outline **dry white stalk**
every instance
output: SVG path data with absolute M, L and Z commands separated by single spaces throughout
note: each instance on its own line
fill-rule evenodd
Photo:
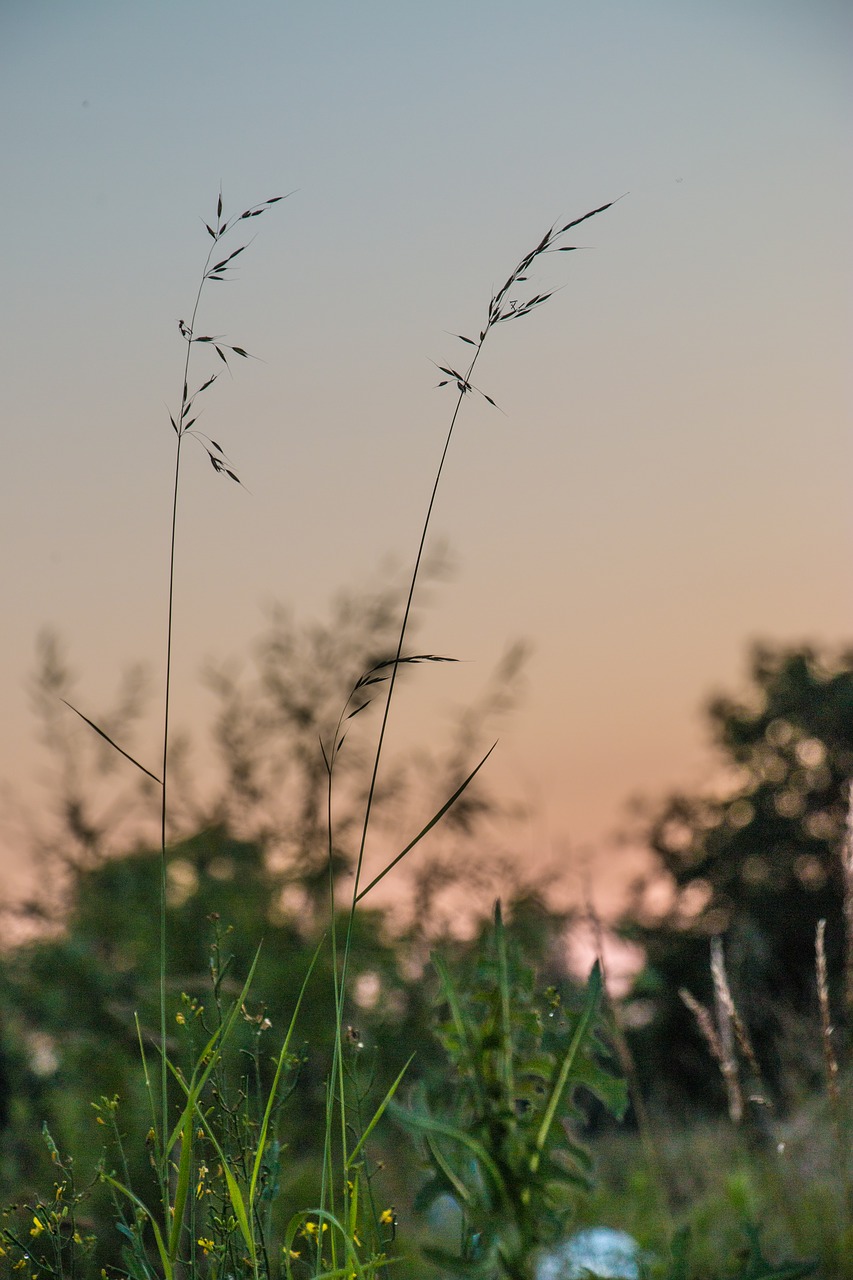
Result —
M 693 1013 L 700 1030 L 708 1045 L 712 1055 L 719 1065 L 726 1090 L 730 1118 L 735 1124 L 740 1123 L 743 1116 L 743 1099 L 733 1054 L 727 1057 L 720 1034 L 709 1010 L 704 1006 L 686 989 L 680 989 L 679 994 L 686 1007 Z
M 842 849 L 843 905 L 845 928 L 845 963 L 844 990 L 845 1006 L 849 1015 L 853 1010 L 853 780 L 848 785 L 848 805 L 844 839 Z
M 837 1105 L 840 1100 L 837 1078 L 839 1070 L 832 1043 L 833 1027 L 831 1023 L 827 966 L 825 950 L 825 935 L 826 919 L 821 919 L 818 923 L 816 931 L 816 972 L 822 1035 L 822 1043 L 828 1094 L 833 1105 Z
M 729 1112 L 733 1123 L 739 1123 L 743 1117 L 743 1098 L 734 1048 L 735 1036 L 734 1030 L 736 1011 L 729 987 L 724 963 L 722 944 L 720 938 L 713 938 L 711 945 L 711 970 L 714 988 L 718 1031 L 721 1051 L 720 1064 L 729 1099 Z

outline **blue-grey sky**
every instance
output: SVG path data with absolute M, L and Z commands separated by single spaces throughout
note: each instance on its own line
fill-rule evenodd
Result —
M 208 300 L 201 324 L 262 357 L 218 384 L 203 427 L 228 448 L 247 489 L 216 479 L 201 451 L 187 457 L 178 561 L 176 719 L 202 742 L 209 705 L 197 675 L 205 659 L 246 653 L 274 598 L 311 618 L 338 587 L 369 580 L 386 555 L 410 562 L 451 404 L 431 364 L 460 357 L 451 334 L 478 328 L 491 291 L 551 224 L 628 193 L 578 235 L 587 252 L 547 259 L 535 285 L 563 287 L 538 314 L 494 333 L 477 376 L 505 413 L 471 401 L 455 441 L 434 524 L 458 564 L 454 580 L 435 593 L 421 633 L 425 646 L 469 660 L 430 676 L 401 719 L 433 740 L 451 709 L 480 688 L 507 642 L 522 636 L 534 644 L 523 710 L 503 731 L 492 776 L 537 806 L 521 841 L 531 856 L 605 841 L 627 797 L 709 777 L 698 707 L 711 690 L 741 684 L 750 640 L 850 640 L 850 7 L 820 0 L 450 3 L 178 0 L 110 3 L 6 0 L 0 15 L 0 129 L 3 135 L 4 243 L 0 402 L 7 446 L 0 478 L 4 599 L 1 776 L 30 794 L 39 759 L 25 688 L 37 630 L 50 623 L 64 635 L 88 707 L 102 706 L 127 662 L 147 660 L 155 682 L 161 673 L 172 436 L 166 413 L 179 392 L 183 351 L 176 322 L 190 310 L 220 184 L 228 213 L 274 194 L 296 193 L 262 220 L 232 284 Z M 138 749 L 156 754 L 156 723 Z

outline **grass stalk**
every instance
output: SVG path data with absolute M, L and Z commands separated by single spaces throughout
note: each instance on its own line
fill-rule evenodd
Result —
M 528 274 L 540 257 L 552 252 L 573 252 L 579 247 L 563 242 L 567 232 L 611 207 L 611 201 L 559 227 L 553 223 L 535 247 L 523 256 L 500 289 L 492 294 L 483 326 L 475 340 L 456 333 L 455 338 L 475 349 L 463 372 L 451 366 L 438 365 L 443 377 L 438 386 L 454 385 L 456 398 L 435 473 L 420 533 L 393 657 L 388 664 L 387 688 L 362 819 L 342 960 L 341 977 L 336 984 L 336 1040 L 334 1044 L 333 1076 L 339 1075 L 339 1102 L 342 1112 L 342 1156 L 345 1167 L 347 1160 L 346 1102 L 341 1070 L 343 1007 L 345 1003 L 356 909 L 362 896 L 361 879 L 389 720 L 400 668 L 407 660 L 403 653 L 436 502 L 465 396 L 476 393 L 494 407 L 494 400 L 473 384 L 474 371 L 489 335 L 496 326 L 528 315 L 551 297 L 551 293 L 535 293 L 520 300 L 515 295 L 516 288 L 528 281 Z M 341 719 L 327 757 L 330 794 Z M 333 919 L 333 955 L 336 950 Z M 334 843 L 329 831 L 329 852 Z M 432 821 L 421 835 L 434 825 Z M 399 858 L 412 848 L 410 844 Z
M 388 667 L 387 687 L 362 820 L 342 957 L 340 980 L 335 979 L 336 1025 L 332 1077 L 338 1079 L 338 1100 L 341 1110 L 342 1161 L 345 1168 L 348 1160 L 347 1143 L 346 1105 L 342 1066 L 342 1030 L 356 909 L 363 895 L 361 885 L 367 841 L 374 809 L 379 775 L 399 669 L 406 661 L 404 649 L 434 511 L 456 427 L 466 395 L 477 393 L 494 407 L 493 399 L 473 385 L 472 377 L 488 337 L 499 324 L 530 314 L 550 298 L 552 293 L 534 294 L 520 300 L 515 295 L 516 288 L 528 281 L 528 273 L 540 257 L 550 253 L 575 251 L 579 246 L 564 244 L 565 233 L 612 207 L 612 201 L 560 226 L 552 225 L 534 248 L 525 254 L 502 286 L 491 295 L 485 322 L 476 339 L 459 334 L 453 336 L 475 349 L 463 372 L 452 366 L 437 366 L 443 377 L 438 386 L 453 385 L 457 394 L 429 495 L 405 600 L 395 651 Z M 339 744 L 338 734 L 343 720 L 343 712 L 328 753 L 324 752 L 328 772 L 330 876 L 333 841 L 331 831 L 331 797 L 334 761 Z M 421 834 L 429 830 L 478 771 L 479 766 Z M 328 1122 L 323 1169 L 330 1160 L 330 1128 Z M 336 960 L 335 920 L 332 913 L 332 949 Z M 419 835 L 386 870 L 383 875 L 412 848 Z M 368 891 L 382 877 L 377 877 L 368 887 Z
M 225 279 L 234 259 L 246 249 L 245 243 L 219 262 L 213 263 L 214 254 L 224 237 L 240 222 L 259 216 L 284 197 L 274 197 L 224 221 L 221 191 L 217 203 L 215 226 L 204 224 L 212 242 L 208 250 L 188 324 L 179 319 L 178 326 L 186 345 L 178 416 L 169 416 L 176 437 L 173 473 L 168 569 L 165 670 L 163 697 L 160 827 L 159 928 L 159 1027 L 161 1114 L 160 1119 L 163 1149 L 160 1176 L 165 1221 L 169 1219 L 168 1158 L 166 1140 L 169 1129 L 167 1037 L 167 872 L 168 780 L 171 718 L 177 530 L 183 442 L 191 434 L 204 449 L 215 471 L 241 483 L 227 464 L 226 456 L 219 445 L 194 428 L 196 417 L 189 417 L 195 400 L 212 386 L 218 375 L 214 374 L 191 395 L 189 387 L 192 354 L 196 344 L 212 345 L 220 360 L 228 367 L 227 351 L 242 358 L 248 358 L 248 352 L 213 337 L 196 333 L 196 323 L 206 283 Z

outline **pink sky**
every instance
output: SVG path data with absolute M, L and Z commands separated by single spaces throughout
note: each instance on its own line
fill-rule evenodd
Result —
M 700 706 L 712 690 L 742 686 L 750 641 L 850 640 L 850 348 L 849 11 L 845 5 L 603 3 L 581 13 L 561 3 L 498 3 L 250 5 L 238 28 L 220 0 L 174 6 L 163 2 L 135 8 L 94 3 L 76 11 L 11 3 L 0 20 L 0 78 L 7 178 L 3 327 L 6 464 L 0 474 L 5 612 L 0 774 L 18 794 L 34 798 L 40 758 L 25 692 L 38 629 L 50 623 L 64 635 L 86 706 L 98 713 L 128 662 L 145 660 L 155 683 L 162 673 L 171 434 L 165 409 L 176 401 L 182 349 L 175 321 L 189 311 L 219 183 L 229 210 L 295 188 L 297 193 L 263 220 L 233 284 L 211 301 L 202 324 L 263 358 L 217 386 L 203 429 L 226 445 L 247 491 L 216 478 L 199 450 L 184 473 L 176 629 L 176 722 L 203 743 L 210 706 L 198 677 L 205 660 L 246 654 L 272 599 L 311 619 L 341 585 L 368 582 L 388 554 L 409 565 L 451 403 L 430 364 L 458 357 L 452 334 L 478 327 L 491 290 L 551 223 L 630 192 L 578 238 L 590 251 L 548 260 L 534 287 L 561 287 L 541 313 L 496 333 L 477 376 L 505 413 L 471 402 L 455 443 L 434 523 L 458 565 L 423 619 L 422 644 L 467 662 L 429 675 L 400 720 L 433 742 L 453 708 L 476 694 L 508 642 L 521 637 L 533 645 L 523 708 L 502 731 L 492 778 L 532 802 L 521 853 L 540 858 L 591 847 L 605 883 L 616 865 L 607 845 L 627 798 L 708 779 Z M 9 842 L 1 873 L 17 882 L 22 856 Z M 156 716 L 140 751 L 156 755 Z

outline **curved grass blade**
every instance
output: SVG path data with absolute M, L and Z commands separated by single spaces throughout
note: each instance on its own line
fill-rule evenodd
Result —
M 346 1161 L 346 1168 L 350 1169 L 353 1163 L 393 1098 L 405 1074 L 414 1058 L 414 1052 L 406 1062 L 380 1104 L 358 1142 Z
M 103 1174 L 104 1181 L 129 1199 L 151 1224 L 164 1273 L 166 1280 L 174 1280 L 174 1268 L 165 1247 L 159 1227 L 156 1220 L 147 1207 L 132 1191 L 110 1175 Z
M 243 1005 L 253 979 L 260 953 L 260 946 L 256 953 L 245 983 L 226 1020 L 212 1035 L 199 1056 L 189 1086 L 167 1058 L 167 1065 L 188 1097 L 193 1093 L 198 1097 L 221 1054 L 230 1032 Z M 187 1109 L 185 1108 L 170 1137 L 165 1149 L 167 1155 L 172 1149 L 183 1127 Z M 207 1063 L 201 1076 L 196 1081 L 196 1072 L 202 1063 Z
M 444 1137 L 456 1142 L 468 1149 L 490 1178 L 502 1200 L 506 1198 L 506 1186 L 502 1175 L 497 1165 L 487 1150 L 476 1138 L 452 1125 L 437 1119 L 429 1114 L 405 1110 L 391 1103 L 392 1112 L 404 1127 L 410 1127 L 427 1135 Z
M 476 1056 L 469 1028 L 457 992 L 442 956 L 434 954 L 431 958 L 439 978 L 443 996 L 448 1005 L 460 1043 L 465 1045 L 465 1050 L 470 1063 L 475 1062 Z M 472 1083 L 477 1093 L 477 1105 L 482 1115 L 486 1109 L 486 1101 L 483 1090 L 483 1083 L 480 1071 L 474 1070 L 472 1074 Z
M 425 1139 L 430 1151 L 431 1157 L 446 1179 L 460 1203 L 466 1205 L 471 1203 L 472 1197 L 470 1190 L 455 1172 L 441 1151 L 438 1145 L 430 1134 L 426 1134 Z
M 253 1270 L 256 1270 L 256 1245 L 249 1221 L 245 1200 L 235 1177 L 228 1164 L 227 1159 L 198 1102 L 195 1102 L 195 1111 L 216 1151 L 226 1182 L 230 1201 L 252 1261 Z
M 195 1133 L 193 1122 L 194 1111 L 199 1113 L 206 1128 L 206 1122 L 199 1106 L 201 1091 L 219 1059 L 237 1016 L 243 1005 L 253 979 L 260 952 L 258 948 L 244 986 L 227 1019 L 213 1034 L 199 1056 L 189 1083 L 166 1057 L 164 1062 L 186 1095 L 187 1101 L 176 1125 L 166 1145 L 164 1155 L 168 1156 L 180 1136 L 182 1140 L 174 1202 L 169 1230 L 169 1255 L 173 1263 L 176 1259 L 191 1182 L 193 1141 Z M 229 1174 L 223 1158 L 223 1165 L 230 1196 L 231 1192 Z M 235 1203 L 234 1208 L 242 1227 L 242 1221 Z M 202 1064 L 206 1064 L 200 1076 L 196 1075 Z M 253 1249 L 253 1243 L 247 1238 L 248 1248 Z M 216 1139 L 210 1134 L 214 1144 Z
M 355 1270 L 359 1275 L 363 1275 L 363 1267 L 347 1231 L 337 1217 L 328 1210 L 316 1208 L 299 1211 L 292 1216 L 286 1229 L 283 1247 L 283 1255 L 286 1261 L 287 1273 L 290 1277 L 292 1270 L 290 1263 L 293 1252 L 293 1246 L 298 1232 L 303 1223 L 315 1221 L 322 1226 L 328 1224 L 333 1230 L 337 1230 L 343 1238 L 347 1252 L 352 1258 L 353 1267 L 317 1273 L 316 1280 L 329 1280 L 333 1277 L 350 1274 Z
M 362 890 L 355 896 L 355 904 L 362 900 L 424 837 L 440 820 L 462 794 L 488 759 L 497 745 L 496 741 L 489 750 L 453 794 L 422 829 L 414 839 Z
M 587 996 L 571 1041 L 552 1089 L 535 1141 L 535 1149 L 530 1159 L 530 1171 L 535 1174 L 539 1167 L 544 1149 L 576 1057 L 591 1030 L 593 1021 L 599 1009 L 603 988 L 600 965 L 597 960 L 590 974 L 587 987 Z
M 267 1136 L 280 1078 L 285 1064 L 287 1052 L 304 995 L 310 978 L 325 941 L 324 937 L 316 949 L 302 984 L 283 1045 L 280 1052 L 273 1081 L 271 1085 L 258 1139 L 249 1188 L 249 1206 L 253 1205 L 264 1152 L 266 1148 Z

